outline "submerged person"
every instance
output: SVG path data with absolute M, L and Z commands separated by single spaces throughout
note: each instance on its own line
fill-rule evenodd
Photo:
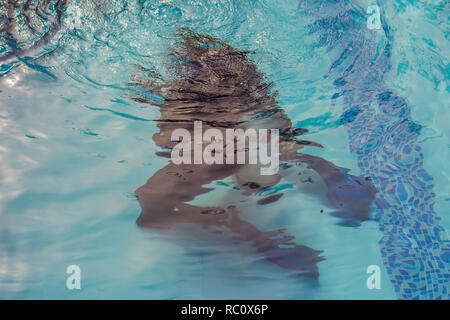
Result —
M 343 224 L 353 226 L 368 219 L 369 207 L 376 192 L 367 179 L 350 175 L 347 169 L 340 168 L 321 158 L 297 152 L 305 145 L 321 146 L 315 143 L 298 139 L 307 130 L 293 127 L 291 121 L 278 105 L 275 94 L 271 94 L 271 83 L 266 83 L 262 74 L 244 51 L 240 51 L 224 42 L 207 35 L 201 35 L 188 30 L 181 30 L 179 43 L 170 55 L 172 61 L 168 67 L 170 79 L 166 80 L 158 73 L 143 69 L 141 74 L 133 76 L 131 83 L 139 87 L 143 94 L 133 97 L 136 101 L 158 105 L 162 118 L 156 122 L 160 132 L 153 136 L 154 142 L 163 149 L 172 150 L 180 141 L 172 141 L 172 133 L 178 129 L 186 129 L 193 135 L 195 121 L 202 121 L 203 130 L 215 128 L 225 136 L 227 129 L 279 129 L 279 162 L 284 163 L 304 163 L 321 177 L 327 187 L 327 199 L 336 210 L 334 214 L 344 219 Z M 140 227 L 170 230 L 181 224 L 195 224 L 210 230 L 227 229 L 241 240 L 249 242 L 269 260 L 284 268 L 296 270 L 301 275 L 318 278 L 317 263 L 322 260 L 321 252 L 293 242 L 294 236 L 279 237 L 285 229 L 264 232 L 239 217 L 239 209 L 233 205 L 221 204 L 207 207 L 187 204 L 198 196 L 213 190 L 203 186 L 212 182 L 234 176 L 239 187 L 247 196 L 264 189 L 278 184 L 283 176 L 283 171 L 270 175 L 261 175 L 259 164 L 178 164 L 170 161 L 165 167 L 159 170 L 142 186 L 134 192 L 143 210 L 136 222 Z M 282 197 L 281 193 L 260 200 L 257 204 L 265 204 L 277 201 Z M 163 98 L 162 103 L 150 98 L 151 94 Z M 158 155 L 170 158 L 170 152 L 159 152 Z

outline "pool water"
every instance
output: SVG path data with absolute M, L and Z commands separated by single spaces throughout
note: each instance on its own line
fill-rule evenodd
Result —
M 449 138 L 449 4 L 445 1 L 303 1 L 173 0 L 81 1 L 2 1 L 0 7 L 1 20 L 0 55 L 0 298 L 7 299 L 366 299 L 449 299 L 450 247 L 446 230 L 450 229 Z M 135 222 L 142 210 L 133 193 L 168 162 L 154 153 L 162 150 L 152 141 L 160 114 L 157 107 L 133 100 L 129 77 L 141 67 L 165 70 L 171 48 L 178 39 L 177 30 L 185 27 L 220 39 L 247 53 L 268 81 L 273 81 L 279 104 L 296 127 L 309 129 L 304 139 L 322 144 L 323 148 L 306 146 L 301 152 L 325 159 L 357 176 L 370 177 L 379 191 L 368 220 L 357 226 L 343 226 L 326 199 L 326 188 L 318 175 L 304 166 L 296 183 L 280 181 L 283 198 L 266 206 L 255 205 L 262 195 L 242 196 L 231 177 L 209 183 L 210 192 L 194 199 L 195 204 L 213 206 L 218 199 L 233 198 L 239 203 L 242 219 L 265 231 L 283 228 L 301 244 L 323 252 L 317 279 L 301 277 L 269 261 L 248 243 L 231 241 L 224 236 L 195 236 L 203 231 L 193 225 L 189 236 L 140 228 Z M 81 290 L 68 290 L 66 268 L 77 264 L 81 270 Z M 367 7 L 375 3 L 380 9 L 382 27 L 373 30 L 366 27 Z M 368 289 L 368 266 L 380 266 L 380 289 Z

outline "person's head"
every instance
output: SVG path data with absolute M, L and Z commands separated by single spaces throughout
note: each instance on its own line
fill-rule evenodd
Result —
M 196 101 L 202 103 L 211 103 L 226 104 L 232 107 L 238 105 L 248 105 L 267 102 L 273 99 L 270 90 L 270 84 L 266 84 L 262 75 L 257 69 L 256 65 L 248 58 L 246 53 L 238 50 L 218 39 L 207 35 L 202 35 L 186 29 L 180 29 L 179 33 L 180 39 L 175 47 L 171 52 L 171 57 L 173 61 L 171 68 L 172 80 L 168 89 L 163 95 L 166 100 L 185 101 Z

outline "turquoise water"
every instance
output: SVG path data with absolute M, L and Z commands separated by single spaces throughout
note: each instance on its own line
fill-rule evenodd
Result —
M 326 76 L 339 55 L 339 45 L 329 50 L 319 37 L 326 32 L 313 25 L 316 18 L 335 15 L 334 1 L 327 2 L 317 11 L 308 11 L 308 1 L 137 1 L 68 1 L 79 8 L 81 25 L 73 29 L 69 23 L 66 7 L 55 0 L 38 7 L 37 1 L 16 1 L 20 9 L 9 9 L 2 0 L 1 14 L 12 10 L 17 24 L 8 30 L 4 19 L 0 46 L 0 298 L 39 299 L 129 298 L 142 299 L 268 298 L 273 299 L 394 299 L 402 297 L 392 281 L 392 273 L 382 257 L 380 240 L 383 236 L 374 205 L 372 219 L 356 227 L 339 226 L 340 219 L 330 214 L 333 210 L 326 200 L 326 188 L 317 175 L 307 170 L 313 181 L 281 182 L 285 194 L 278 202 L 264 206 L 255 206 L 258 195 L 243 197 L 233 189 L 232 179 L 210 184 L 212 191 L 195 199 L 196 204 L 213 205 L 217 199 L 233 197 L 241 204 L 241 218 L 264 230 L 284 228 L 303 245 L 323 251 L 324 260 L 318 263 L 320 276 L 317 280 L 299 277 L 269 262 L 247 243 L 232 243 L 218 236 L 210 238 L 196 237 L 194 228 L 189 238 L 140 228 L 135 224 L 141 209 L 134 195 L 135 190 L 168 162 L 154 153 L 159 150 L 151 138 L 159 130 L 153 120 L 159 118 L 159 108 L 130 99 L 134 89 L 128 85 L 131 75 L 141 66 L 164 70 L 178 29 L 184 27 L 220 38 L 242 51 L 248 51 L 251 58 L 278 92 L 278 102 L 296 126 L 308 129 L 305 139 L 319 143 L 325 148 L 306 147 L 302 152 L 323 158 L 358 175 L 366 174 L 357 153 L 351 150 L 352 132 L 341 120 L 347 101 L 334 98 L 337 91 L 334 75 Z M 415 142 L 422 148 L 423 167 L 433 179 L 434 213 L 443 219 L 437 222 L 445 231 L 450 229 L 449 142 L 449 8 L 445 1 L 379 1 L 383 23 L 389 25 L 392 44 L 390 64 L 382 85 L 407 100 L 411 118 L 422 127 Z M 68 290 L 66 269 L 70 264 L 81 267 L 82 290 Z M 380 265 L 381 290 L 369 290 L 366 285 L 368 265 Z M 365 18 L 366 9 L 373 1 L 341 2 Z M 386 40 L 381 30 L 370 30 L 380 48 Z M 446 279 L 439 284 L 448 288 L 448 259 L 446 264 L 437 266 Z M 338 42 L 353 36 L 343 25 L 335 28 L 341 35 Z M 442 234 L 442 247 L 448 246 L 447 236 Z M 368 41 L 354 50 L 364 51 Z M 352 62 L 343 61 L 343 69 Z

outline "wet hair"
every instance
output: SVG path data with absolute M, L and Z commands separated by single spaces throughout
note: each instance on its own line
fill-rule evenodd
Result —
M 258 71 L 256 66 L 248 56 L 247 52 L 239 51 L 228 44 L 212 36 L 199 34 L 188 29 L 179 29 L 179 38 L 174 48 L 170 51 L 168 69 L 168 80 L 154 72 L 144 69 L 147 73 L 148 80 L 137 80 L 140 87 L 149 89 L 165 100 L 165 105 L 194 102 L 206 104 L 210 103 L 221 104 L 222 109 L 228 106 L 232 109 L 238 104 L 244 108 L 264 104 L 270 104 L 275 105 L 274 97 L 277 93 L 272 91 L 272 82 L 266 82 L 262 73 Z

